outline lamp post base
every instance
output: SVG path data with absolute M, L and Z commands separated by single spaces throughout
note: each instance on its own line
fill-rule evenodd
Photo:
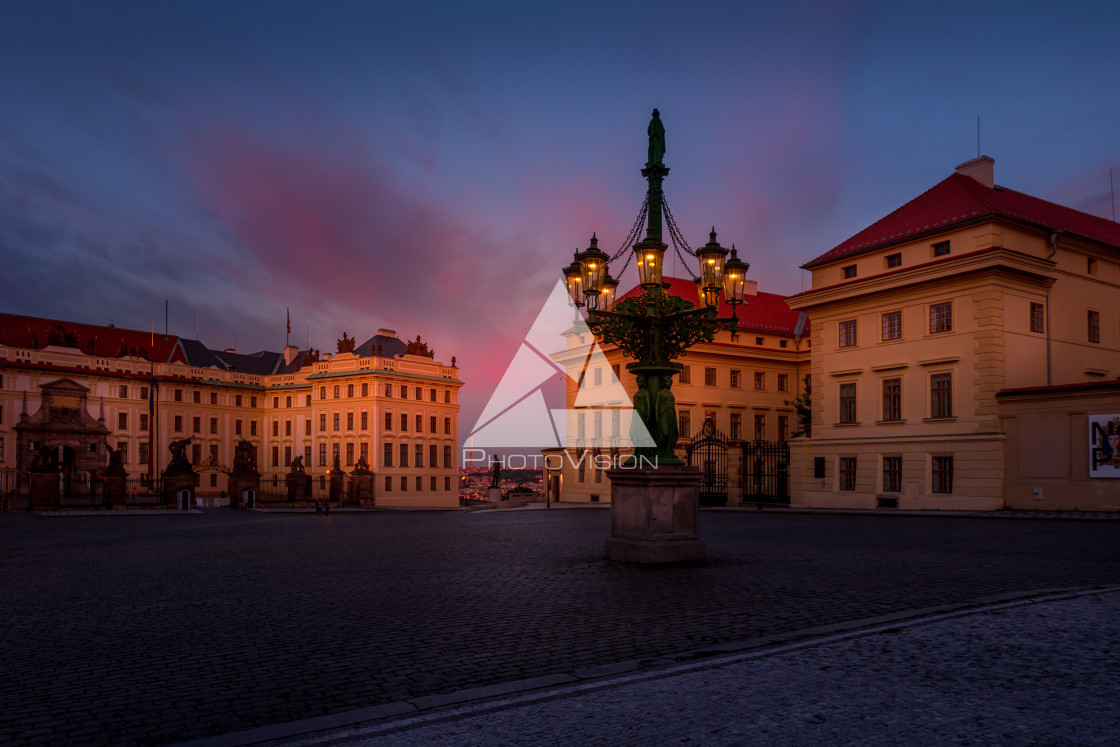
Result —
M 660 564 L 702 560 L 706 559 L 706 548 L 697 533 L 699 500 L 700 469 L 681 465 L 661 465 L 655 468 L 610 470 L 607 474 L 612 484 L 612 536 L 606 541 L 605 554 L 608 560 L 647 564 Z

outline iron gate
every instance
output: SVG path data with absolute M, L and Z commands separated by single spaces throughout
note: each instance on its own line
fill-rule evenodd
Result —
M 728 477 L 727 464 L 727 444 L 723 434 L 716 430 L 711 420 L 706 420 L 698 434 L 691 441 L 687 450 L 689 466 L 701 468 L 701 480 L 699 502 L 701 506 L 724 506 L 727 502 Z
M 774 442 L 756 441 L 743 443 L 742 475 L 743 502 L 766 503 L 789 505 L 789 447 L 787 442 Z

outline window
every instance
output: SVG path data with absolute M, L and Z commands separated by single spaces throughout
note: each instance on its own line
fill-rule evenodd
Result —
M 613 375 L 616 380 L 621 380 L 620 368 L 620 364 L 613 364 L 611 367 Z
M 754 372 L 754 388 L 758 391 L 766 391 L 766 374 L 763 372 Z
M 932 253 L 933 257 L 942 257 L 950 254 L 950 241 L 943 241 L 932 245 Z
M 857 265 L 850 265 L 842 267 L 842 275 L 844 279 L 849 279 L 857 277 Z
M 763 346 L 764 344 L 764 338 L 760 337 L 756 337 L 755 342 L 756 346 Z
M 1098 263 L 1095 258 L 1089 257 L 1087 260 L 1087 270 L 1088 274 L 1092 275 L 1096 275 L 1098 271 Z
M 452 430 L 451 429 L 451 417 L 444 417 L 444 434 L 451 434 Z
M 883 397 L 883 404 L 882 419 L 885 421 L 898 421 L 902 419 L 901 412 L 901 378 L 892 378 L 890 379 L 884 379 L 882 383 Z
M 127 430 L 128 426 L 128 418 L 126 412 L 120 412 L 118 415 L 118 430 Z M 180 420 L 181 423 L 181 416 L 177 416 Z
M 952 493 L 953 471 L 953 456 L 934 456 L 932 460 L 932 489 L 934 493 Z
M 577 414 L 577 441 L 582 442 L 585 438 L 585 413 L 581 412 Z
M 327 445 L 324 441 L 319 444 L 319 460 L 318 462 L 319 466 L 327 466 Z
M 149 396 L 149 391 L 148 387 L 140 387 L 140 399 L 148 400 Z
M 386 383 L 384 386 L 384 396 L 388 397 L 392 397 L 392 384 Z
M 384 481 L 384 488 L 385 492 L 392 492 L 392 480 L 391 476 L 385 476 Z
M 787 348 L 788 344 L 788 340 L 784 339 L 780 339 L 782 340 L 779 340 L 779 344 L 780 348 Z
M 336 463 L 340 461 L 340 444 L 335 442 L 332 446 L 332 464 Z
M 362 411 L 360 419 L 360 429 L 364 431 L 364 430 L 368 430 L 368 411 Z
M 778 415 L 778 440 L 784 442 L 789 440 L 789 416 L 785 415 Z
M 839 407 L 840 423 L 851 424 L 856 423 L 856 383 L 849 383 L 841 384 L 839 390 Z
M 400 478 L 400 487 L 401 491 L 407 492 L 408 488 L 407 477 L 402 475 Z
M 886 341 L 889 340 L 901 339 L 901 311 L 893 311 L 882 314 L 882 340 Z
M 346 465 L 351 467 L 354 463 L 354 443 L 346 443 Z
M 684 384 L 691 384 L 690 375 L 690 366 L 685 365 L 679 376 L 679 383 Z
M 279 433 L 279 420 L 273 420 L 272 425 L 272 433 L 273 437 L 278 437 Z
M 414 466 L 419 468 L 424 466 L 423 444 L 418 443 L 414 445 Z
M 423 391 L 421 387 L 415 387 L 415 399 L 419 401 L 423 401 Z
M 325 432 L 327 426 L 326 413 L 320 413 L 320 423 L 319 428 L 320 432 Z
M 839 334 L 839 339 L 838 346 L 842 348 L 856 345 L 856 320 L 840 321 L 838 326 Z
M 354 428 L 354 412 L 347 412 L 347 430 L 351 432 Z
M 305 394 L 305 406 L 310 407 L 311 405 L 312 400 L 312 396 L 311 394 L 307 394 L 306 396 Z
M 292 446 L 284 446 L 284 465 L 286 466 L 291 464 L 292 458 Z
M 400 467 L 409 467 L 408 456 L 408 443 L 400 443 L 399 446 Z
M 173 389 L 173 397 L 174 401 L 178 402 L 182 402 L 182 389 Z
M 126 385 L 120 385 L 118 389 L 118 396 L 123 399 L 128 397 L 128 389 Z
M 312 462 L 312 448 L 310 444 L 305 446 L 304 453 L 304 460 L 305 464 L 309 466 Z
M 285 407 L 288 408 L 292 407 L 292 397 L 289 395 L 285 397 Z
M 443 450 L 443 464 L 444 468 L 453 468 L 452 459 L 452 450 L 450 445 L 444 445 Z
M 326 399 L 327 397 L 327 390 L 326 386 L 322 386 L 320 387 L 320 391 L 319 398 L 322 399 Z
M 401 413 L 400 418 L 400 429 L 403 433 L 408 430 L 408 417 L 406 413 Z
M 952 417 L 952 386 L 950 373 L 932 374 L 930 378 L 931 390 L 931 418 L 945 418 Z
M 210 405 L 218 405 L 218 396 L 216 392 L 210 392 Z M 197 401 L 197 392 L 196 394 L 196 403 Z
M 901 252 L 886 256 L 886 267 L 889 269 L 900 267 L 902 264 L 902 257 Z
M 289 438 L 292 434 L 292 422 L 290 419 L 285 421 L 285 436 Z
M 690 431 L 690 411 L 683 410 L 678 413 L 679 417 L 678 429 L 680 438 L 689 438 L 691 434 Z
M 369 456 L 369 446 L 368 442 L 361 442 L 359 446 L 359 450 L 360 458 L 365 460 L 368 464 Z
M 415 476 L 415 490 L 419 492 L 423 490 L 422 476 Z
M 444 481 L 444 491 L 451 491 L 451 476 L 445 476 Z
M 1088 341 L 1092 343 L 1100 343 L 1100 316 L 1099 311 L 1089 309 L 1087 317 L 1087 325 Z
M 393 451 L 392 444 L 387 442 L 383 446 L 383 467 L 391 467 L 393 464 Z
M 777 375 L 778 391 L 781 392 L 789 392 L 789 375 L 787 374 L 781 373 Z
M 594 369 L 593 378 L 593 384 L 596 386 L 602 386 L 602 367 L 598 367 Z
M 149 461 L 149 444 L 146 442 L 142 442 L 138 444 L 138 460 L 140 464 L 147 464 Z
M 139 421 L 141 431 L 147 431 L 149 427 L 149 413 L 141 413 Z
M 4 461 L 4 438 L 0 436 L 0 461 Z M 118 448 L 121 448 L 121 444 L 118 444 Z
M 273 446 L 271 450 L 272 464 L 274 466 L 279 466 L 279 446 Z
M 352 384 L 348 384 L 347 387 L 347 397 L 351 399 L 354 395 L 354 385 Z
M 235 419 L 235 435 L 242 435 L 243 429 L 243 421 L 240 419 Z
M 415 414 L 415 432 L 419 433 L 423 433 L 423 416 L 420 414 Z
M 730 413 L 730 438 L 734 440 L 738 440 L 742 438 L 742 415 L 739 413 Z
M 713 367 L 705 367 L 704 372 L 705 382 L 705 386 L 716 386 L 717 381 L 716 378 L 716 369 Z
M 438 466 L 438 445 L 433 443 L 429 445 L 429 466 L 434 468 Z
M 369 392 L 369 386 L 368 382 L 361 384 L 361 397 L 367 397 Z
M 311 418 L 305 418 L 305 435 L 310 436 L 312 433 L 312 423 Z
M 444 393 L 444 402 L 446 403 L 450 403 L 451 401 L 451 391 L 449 390 L 445 390 Z
M 594 437 L 597 443 L 601 437 L 602 433 L 602 410 L 596 410 L 593 415 L 593 419 Z
M 839 489 L 847 491 L 855 491 L 857 458 L 853 457 L 841 457 L 839 460 L 839 476 L 840 482 Z
M 754 419 L 754 439 L 757 441 L 762 441 L 766 440 L 766 418 L 765 414 L 755 414 Z
M 384 412 L 384 430 L 388 431 L 392 430 L 392 412 Z
M 279 398 L 278 396 L 274 396 L 273 401 L 273 409 L 278 409 L 279 407 Z
M 437 391 L 434 387 L 429 390 L 429 397 L 431 402 L 437 402 Z
M 734 389 L 738 389 L 742 387 L 742 374 L 741 370 L 735 369 L 730 370 L 730 387 Z
M 242 395 L 238 394 L 239 395 L 235 395 L 235 406 L 240 407 L 242 406 L 243 398 L 242 400 Z
M 250 423 L 250 436 L 257 436 L 257 421 L 253 420 Z
M 337 413 L 333 413 L 332 421 L 333 431 L 340 431 L 340 413 L 335 412 Z
M 952 327 L 952 315 L 951 302 L 944 302 L 930 305 L 930 333 L 937 333 L 951 331 Z
M 340 395 L 341 389 L 340 385 L 335 385 L 333 388 L 333 397 L 336 399 L 340 398 L 341 394 Z
M 257 397 L 255 396 L 251 396 L 250 399 L 250 407 L 252 408 L 256 408 L 257 406 Z
M 437 476 L 430 476 L 430 490 L 435 491 L 437 490 Z
M 218 434 L 218 420 L 215 416 L 210 419 L 210 434 Z
M 1045 333 L 1045 321 L 1043 304 L 1031 302 L 1030 305 L 1030 331 L 1036 333 Z
M 883 459 L 883 490 L 886 492 L 900 492 L 901 488 L 901 482 L 902 460 L 901 456 L 885 456 Z
M 433 415 L 429 419 L 429 432 L 433 434 L 437 432 L 437 417 Z

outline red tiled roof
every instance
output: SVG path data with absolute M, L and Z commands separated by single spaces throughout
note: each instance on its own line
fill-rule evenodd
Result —
M 797 330 L 798 320 L 802 313 L 791 309 L 786 302 L 786 297 L 775 294 L 760 292 L 755 296 L 744 297 L 745 303 L 738 307 L 739 328 L 753 330 L 792 335 L 796 332 L 806 337 L 809 330 L 809 320 L 805 319 L 801 330 Z M 670 285 L 668 293 L 679 296 L 697 306 L 701 305 L 697 285 L 690 279 L 663 277 Z M 720 317 L 731 317 L 732 308 L 721 299 L 718 311 Z M 639 295 L 642 291 L 641 286 L 636 286 L 620 296 L 617 300 Z
M 130 353 L 159 362 L 182 360 L 182 353 L 178 346 L 178 337 L 156 333 L 153 341 L 152 331 L 142 331 L 10 314 L 0 313 L 0 343 L 12 347 L 41 349 L 51 344 L 73 347 L 72 341 L 66 339 L 71 333 L 75 336 L 78 348 L 81 352 L 98 357 L 111 358 L 122 357 Z
M 1120 248 L 1120 224 L 1115 222 L 998 186 L 990 189 L 968 176 L 954 173 L 927 191 L 829 251 L 804 265 L 806 269 L 885 245 L 988 216 L 998 216 L 1037 225 L 1051 231 L 1061 231 Z

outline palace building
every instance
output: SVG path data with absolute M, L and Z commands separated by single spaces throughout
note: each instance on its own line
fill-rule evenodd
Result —
M 788 299 L 789 306 L 812 317 L 812 437 L 792 442 L 792 505 L 817 507 L 957 509 L 1044 508 L 1116 510 L 1120 503 L 1120 469 L 1105 464 L 1115 456 L 1104 428 L 1120 406 L 1120 224 L 996 185 L 993 159 L 984 156 L 960 165 L 942 182 L 802 267 L 812 272 L 812 288 Z
M 198 341 L 162 334 L 0 313 L 0 492 L 17 492 L 34 458 L 45 447 L 56 451 L 65 493 L 88 491 L 107 461 L 108 447 L 120 451 L 129 477 L 147 480 L 153 460 L 157 474 L 166 467 L 170 442 L 191 437 L 188 456 L 200 476 L 199 496 L 215 496 L 224 491 L 236 444 L 245 438 L 253 447 L 262 495 L 284 492 L 285 477 L 294 458 L 302 458 L 315 498 L 328 496 L 328 471 L 336 464 L 347 472 L 364 461 L 374 471 L 373 500 L 377 506 L 458 506 L 458 422 L 460 381 L 454 357 L 449 365 L 438 361 L 420 338 L 407 343 L 385 328 L 361 344 L 344 335 L 333 355 L 289 346 L 281 352 L 241 353 L 208 349 Z
M 678 454 L 687 461 L 690 442 L 707 426 L 721 434 L 728 445 L 726 463 L 719 468 L 718 492 L 731 505 L 741 502 L 748 491 L 749 470 L 742 465 L 743 445 L 758 442 L 786 443 L 797 430 L 796 414 L 791 402 L 800 394 L 801 380 L 809 372 L 810 328 L 806 314 L 791 310 L 782 296 L 758 291 L 756 281 L 747 281 L 744 304 L 738 308 L 738 330 L 718 332 L 712 342 L 695 344 L 679 361 L 685 369 L 673 386 L 678 414 Z M 566 336 L 566 347 L 551 358 L 567 371 L 565 449 L 545 451 L 547 470 L 545 485 L 549 500 L 572 502 L 610 502 L 610 480 L 606 475 L 613 452 L 628 454 L 625 436 L 629 429 L 632 397 L 638 388 L 634 376 L 626 370 L 624 354 L 612 345 L 597 346 L 593 335 L 587 330 L 571 329 Z M 691 280 L 666 277 L 667 292 L 700 306 L 697 285 Z M 718 316 L 731 317 L 731 307 L 721 303 Z M 618 300 L 640 293 L 635 287 Z M 620 450 L 613 445 L 621 441 L 625 444 Z

